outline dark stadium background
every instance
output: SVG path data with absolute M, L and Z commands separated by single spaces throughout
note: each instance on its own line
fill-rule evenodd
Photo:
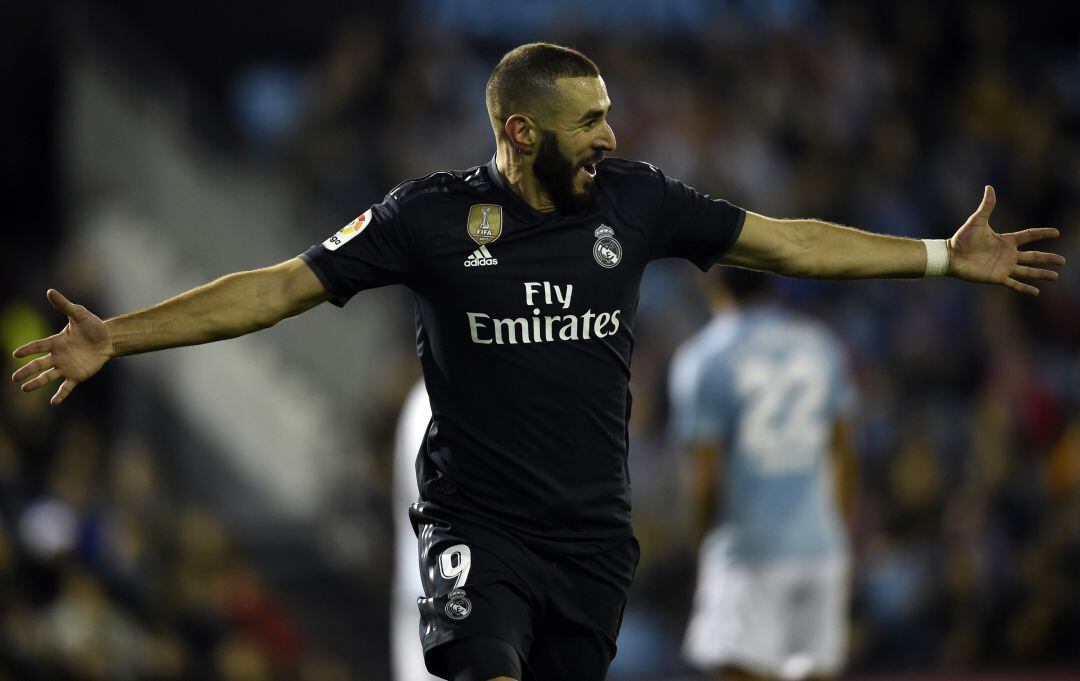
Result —
M 579 47 L 599 63 L 610 89 L 620 156 L 648 160 L 699 188 L 770 216 L 819 217 L 897 235 L 946 238 L 975 207 L 987 182 L 998 189 L 997 229 L 1058 225 L 1070 267 L 1036 299 L 952 281 L 837 284 L 785 281 L 780 296 L 791 305 L 822 317 L 847 341 L 859 379 L 858 448 L 861 471 L 849 675 L 861 678 L 1080 678 L 1080 26 L 1068 12 L 1006 2 L 874 3 L 803 0 L 470 2 L 112 2 L 0 4 L 0 282 L 0 336 L 5 352 L 61 325 L 42 295 L 52 285 L 105 316 L 147 305 L 220 274 L 290 258 L 352 219 L 402 179 L 486 162 L 493 150 L 481 93 L 491 66 L 512 45 L 540 38 Z M 0 679 L 219 679 L 223 681 L 388 679 L 387 616 L 392 558 L 389 451 L 397 408 L 416 376 L 408 293 L 385 289 L 360 295 L 344 312 L 322 308 L 251 338 L 114 362 L 57 410 L 9 385 L 0 396 Z M 669 353 L 706 318 L 691 265 L 653 264 L 643 286 L 634 367 L 632 474 L 642 558 L 611 679 L 695 679 L 676 657 L 694 573 L 679 490 L 681 462 L 664 440 Z

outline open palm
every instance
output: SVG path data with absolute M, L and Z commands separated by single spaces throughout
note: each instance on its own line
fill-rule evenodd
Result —
M 112 354 L 113 347 L 110 335 L 103 321 L 82 306 L 73 304 L 55 289 L 50 289 L 47 293 L 48 303 L 68 317 L 68 322 L 64 329 L 52 336 L 27 343 L 14 351 L 14 357 L 19 358 L 41 353 L 48 353 L 24 365 L 12 375 L 12 380 L 16 382 L 35 376 L 21 386 L 23 391 L 28 392 L 38 389 L 57 379 L 64 378 L 63 382 L 49 402 L 54 406 L 60 404 L 78 384 L 96 374 Z
M 1040 265 L 1065 265 L 1065 258 L 1057 254 L 1035 251 L 1020 251 L 1018 247 L 1034 241 L 1059 237 L 1058 229 L 1051 228 L 1031 228 L 1017 232 L 1002 234 L 994 233 L 989 224 L 989 217 L 996 202 L 995 192 L 991 186 L 987 185 L 980 205 L 949 241 L 952 254 L 948 274 L 970 281 L 1003 285 L 1025 294 L 1038 295 L 1039 291 L 1035 286 L 1021 282 L 1018 278 L 1034 280 L 1055 280 L 1059 276 L 1056 271 L 1036 267 Z

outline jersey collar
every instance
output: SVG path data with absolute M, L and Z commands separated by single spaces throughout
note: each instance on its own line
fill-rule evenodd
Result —
M 537 210 L 527 203 L 510 185 L 508 181 L 497 167 L 496 156 L 493 155 L 487 166 L 488 175 L 497 191 L 505 196 L 505 201 L 511 205 L 513 209 L 529 222 L 540 222 L 556 212 L 546 213 Z

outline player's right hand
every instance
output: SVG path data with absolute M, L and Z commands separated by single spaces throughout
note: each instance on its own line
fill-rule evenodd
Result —
M 12 381 L 17 382 L 35 376 L 21 385 L 23 392 L 34 391 L 59 378 L 65 379 L 49 402 L 54 406 L 59 405 L 78 384 L 94 375 L 113 356 L 113 344 L 108 329 L 102 320 L 82 306 L 73 304 L 54 288 L 47 291 L 47 299 L 54 308 L 67 316 L 68 322 L 62 331 L 52 336 L 27 343 L 14 351 L 13 356 L 19 358 L 41 353 L 48 353 L 24 365 L 12 374 Z

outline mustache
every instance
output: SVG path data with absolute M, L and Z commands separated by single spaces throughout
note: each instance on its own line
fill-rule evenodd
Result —
M 606 158 L 606 154 L 603 152 L 598 152 L 597 154 L 584 161 L 581 165 L 589 165 L 598 164 Z

